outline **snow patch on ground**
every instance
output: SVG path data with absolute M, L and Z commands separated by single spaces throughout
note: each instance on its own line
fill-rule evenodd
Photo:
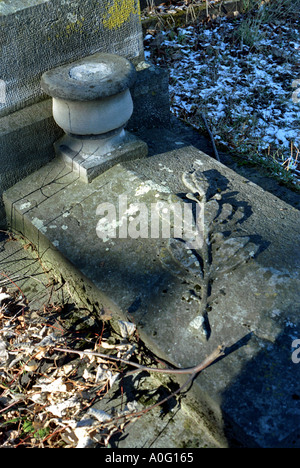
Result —
M 273 24 L 263 24 L 254 48 L 232 39 L 232 29 L 238 27 L 242 19 L 231 21 L 227 18 L 219 18 L 211 28 L 201 25 L 178 28 L 174 31 L 162 31 L 157 34 L 147 34 L 145 38 L 146 59 L 159 65 L 168 67 L 170 78 L 171 111 L 178 117 L 187 120 L 197 128 L 203 128 L 201 113 L 205 115 L 210 125 L 217 143 L 222 143 L 229 151 L 243 149 L 244 153 L 250 150 L 273 155 L 275 161 L 292 171 L 295 177 L 295 184 L 300 181 L 300 122 L 300 99 L 295 98 L 297 89 L 300 91 L 300 73 L 299 69 L 300 55 L 300 24 L 299 20 L 288 27 L 282 26 L 276 29 Z

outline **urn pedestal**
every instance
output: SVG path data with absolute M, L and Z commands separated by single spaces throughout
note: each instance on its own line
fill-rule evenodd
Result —
M 71 64 L 62 66 L 44 73 L 41 80 L 41 86 L 44 92 L 52 97 L 53 103 L 53 117 L 56 122 L 64 131 L 65 135 L 54 144 L 56 154 L 64 159 L 65 163 L 77 172 L 84 181 L 89 182 L 108 169 L 119 162 L 145 157 L 148 152 L 147 145 L 124 129 L 133 112 L 133 104 L 130 89 L 136 78 L 136 71 L 132 63 L 122 57 L 111 54 L 97 53 Z

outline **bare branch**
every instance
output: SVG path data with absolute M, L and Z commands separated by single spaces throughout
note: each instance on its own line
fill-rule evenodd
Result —
M 65 348 L 52 348 L 56 351 L 68 353 L 73 353 L 77 354 L 81 356 L 81 358 L 87 355 L 103 358 L 111 361 L 115 361 L 129 365 L 135 367 L 140 371 L 155 372 L 159 373 L 178 374 L 191 374 L 195 375 L 210 365 L 217 359 L 223 355 L 225 349 L 224 344 L 216 348 L 212 353 L 199 364 L 191 368 L 177 369 L 165 368 L 154 368 L 141 365 L 132 361 L 127 360 L 102 353 L 87 351 L 74 350 Z

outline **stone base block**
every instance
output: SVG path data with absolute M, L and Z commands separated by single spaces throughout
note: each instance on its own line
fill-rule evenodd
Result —
M 139 159 L 147 156 L 148 152 L 148 148 L 147 144 L 128 132 L 122 130 L 122 132 L 111 138 L 105 139 L 101 138 L 95 139 L 82 139 L 68 135 L 64 136 L 54 144 L 56 153 L 65 163 L 69 167 L 76 173 L 78 173 L 80 177 L 84 182 L 89 183 L 95 178 L 117 164 L 121 162 Z

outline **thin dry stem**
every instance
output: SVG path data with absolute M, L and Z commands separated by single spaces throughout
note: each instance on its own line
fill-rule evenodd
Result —
M 64 348 L 52 348 L 56 351 L 68 353 L 73 353 L 77 354 L 81 356 L 81 358 L 87 355 L 104 358 L 108 360 L 117 361 L 121 363 L 135 367 L 140 371 L 155 372 L 159 373 L 178 374 L 192 374 L 194 375 L 200 372 L 207 367 L 213 362 L 224 354 L 225 347 L 224 345 L 220 345 L 206 358 L 199 364 L 191 368 L 177 369 L 165 368 L 154 368 L 141 365 L 137 363 L 120 358 L 108 355 L 101 353 L 89 351 L 83 351 L 75 350 Z

